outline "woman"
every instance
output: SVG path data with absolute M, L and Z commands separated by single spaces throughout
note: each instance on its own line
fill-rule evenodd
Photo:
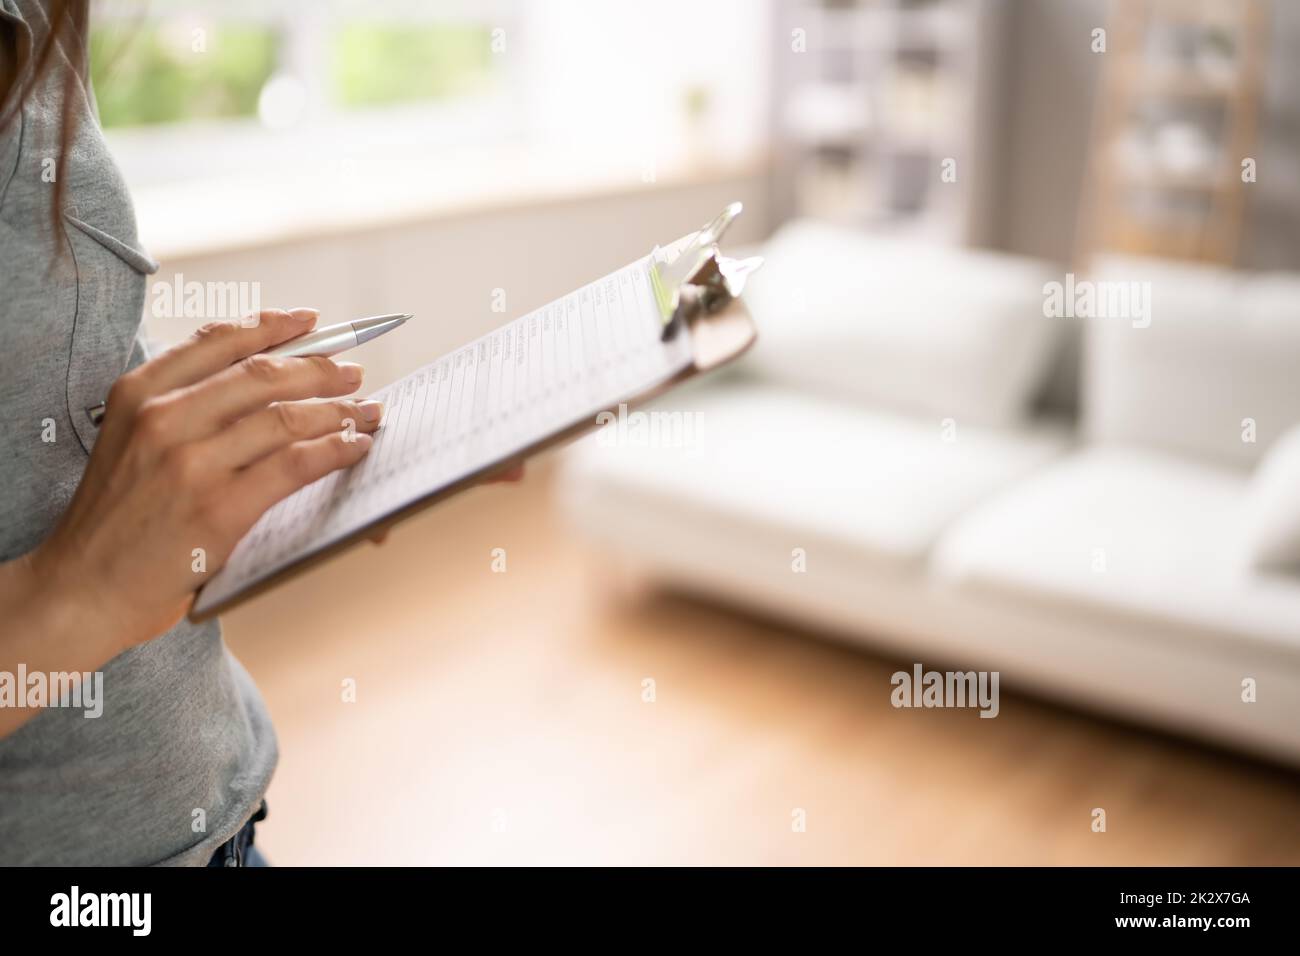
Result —
M 266 310 L 255 323 L 215 323 L 156 359 L 145 359 L 137 335 L 147 275 L 158 267 L 138 247 L 130 201 L 97 127 L 87 79 L 87 0 L 0 0 L 0 342 L 4 451 L 0 464 L 0 675 L 102 672 L 103 716 L 57 706 L 0 706 L 0 864 L 229 864 L 243 861 L 278 754 L 266 708 L 250 678 L 225 648 L 216 623 L 190 624 L 184 616 L 197 587 L 223 564 L 236 542 L 276 500 L 366 455 L 379 420 L 379 406 L 345 399 L 362 383 L 360 366 L 326 359 L 268 359 L 257 352 L 309 330 L 318 318 L 312 309 Z M 107 412 L 98 430 L 86 411 L 107 396 Z M 194 571 L 195 548 L 206 550 L 208 572 Z M 355 442 L 344 440 L 343 419 L 359 423 Z

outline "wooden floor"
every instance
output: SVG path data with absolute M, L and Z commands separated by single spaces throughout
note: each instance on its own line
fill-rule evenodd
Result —
M 549 468 L 541 466 L 519 487 L 485 487 L 433 509 L 398 529 L 384 546 L 359 548 L 225 618 L 227 639 L 261 686 L 279 730 L 281 757 L 258 842 L 276 864 L 1300 864 L 1300 776 L 1003 693 L 999 718 L 980 721 L 973 711 L 892 709 L 889 676 L 900 663 L 680 598 L 613 595 L 599 559 L 566 533 L 549 506 Z M 491 571 L 493 548 L 506 548 L 507 572 Z M 1094 807 L 1107 810 L 1106 833 L 1090 830 Z M 347 679 L 356 681 L 356 703 L 341 700 Z M 645 679 L 654 680 L 654 703 L 642 702 Z

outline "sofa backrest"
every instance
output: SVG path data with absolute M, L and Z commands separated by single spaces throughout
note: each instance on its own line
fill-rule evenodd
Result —
M 1008 255 L 898 239 L 810 221 L 795 221 L 782 226 L 762 250 L 768 260 L 744 293 L 759 328 L 759 340 L 748 362 L 749 370 L 767 379 L 840 398 L 886 405 L 940 419 L 989 425 L 1011 425 L 1027 416 L 1050 367 L 1063 324 L 1043 316 L 1043 284 L 1051 275 L 1045 263 Z
M 1093 317 L 1086 320 L 1083 367 L 1082 427 L 1087 439 L 1153 447 L 1203 459 L 1252 467 L 1273 439 L 1300 420 L 1300 273 L 1246 273 L 1222 268 L 1149 259 L 1113 257 L 1099 261 L 1091 276 L 1095 282 L 1148 284 L 1150 299 L 1149 325 L 1128 316 Z

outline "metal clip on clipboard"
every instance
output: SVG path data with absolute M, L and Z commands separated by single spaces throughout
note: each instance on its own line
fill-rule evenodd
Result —
M 663 341 L 672 340 L 684 326 L 690 326 L 701 316 L 719 312 L 740 295 L 749 275 L 764 263 L 761 257 L 738 259 L 722 256 L 717 244 L 724 232 L 743 209 L 741 202 L 732 202 L 716 218 L 687 240 L 676 256 L 657 247 L 652 253 L 651 280 L 663 323 Z

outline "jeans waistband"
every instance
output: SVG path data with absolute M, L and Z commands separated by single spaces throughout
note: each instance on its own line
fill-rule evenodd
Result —
M 209 867 L 246 867 L 250 848 L 254 845 L 255 833 L 255 825 L 267 817 L 268 811 L 266 801 L 263 800 L 254 815 L 228 840 L 217 848 L 208 864 Z

